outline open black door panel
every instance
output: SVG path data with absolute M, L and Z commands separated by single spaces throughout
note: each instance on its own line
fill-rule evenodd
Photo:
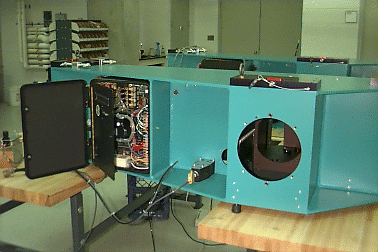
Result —
M 93 163 L 105 172 L 110 178 L 115 179 L 114 149 L 114 115 L 113 111 L 114 107 L 113 102 L 113 91 L 108 87 L 92 82 L 90 87 L 91 101 L 92 135 L 93 154 L 92 152 Z
M 28 84 L 21 87 L 20 93 L 21 97 L 22 123 L 26 176 L 33 179 L 84 167 L 88 165 L 87 151 L 86 114 L 85 104 L 86 98 L 85 90 L 86 82 L 82 80 L 74 80 L 70 81 L 66 81 L 47 83 Z

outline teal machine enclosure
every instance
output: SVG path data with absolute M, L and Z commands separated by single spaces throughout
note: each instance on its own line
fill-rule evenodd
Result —
M 339 63 L 321 62 L 312 62 L 298 61 L 298 57 L 294 56 L 280 56 L 258 55 L 245 55 L 221 53 L 199 53 L 199 55 L 192 53 L 168 53 L 168 66 L 172 67 L 191 68 L 196 68 L 203 59 L 238 59 L 243 60 L 246 70 L 253 70 L 255 69 L 260 72 L 288 73 L 295 74 L 325 75 L 338 76 L 369 77 L 373 77 L 377 78 L 378 74 L 378 65 L 377 61 L 369 61 L 365 60 L 349 59 L 348 62 Z
M 273 88 L 246 87 L 229 85 L 231 77 L 238 75 L 238 71 L 164 67 L 149 67 L 108 65 L 86 68 L 51 68 L 52 81 L 82 79 L 88 83 L 97 76 L 114 76 L 147 80 L 150 84 L 150 174 L 130 172 L 128 174 L 154 181 L 158 181 L 169 166 L 179 161 L 164 179 L 163 184 L 177 188 L 185 182 L 192 165 L 200 158 L 215 160 L 215 173 L 208 179 L 184 186 L 183 190 L 227 202 L 306 214 L 378 202 L 378 131 L 378 90 L 371 86 L 368 78 L 307 75 L 284 73 L 275 73 L 253 72 L 247 73 L 265 76 L 295 76 L 302 82 L 319 82 L 317 91 L 286 90 Z M 293 131 L 300 143 L 300 153 L 298 165 L 286 176 L 280 179 L 270 180 L 255 176 L 242 164 L 239 152 L 241 133 L 249 125 L 265 119 L 270 119 L 283 123 Z M 227 149 L 227 162 L 223 157 Z

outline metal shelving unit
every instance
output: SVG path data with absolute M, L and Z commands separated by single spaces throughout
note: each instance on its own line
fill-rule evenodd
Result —
M 50 24 L 50 40 L 51 60 L 59 60 L 83 58 L 94 59 L 108 59 L 108 26 L 99 20 L 61 20 Z
M 26 33 L 26 65 L 31 68 L 48 68 L 50 65 L 50 55 L 49 32 L 49 28 L 44 26 L 40 24 L 27 24 Z

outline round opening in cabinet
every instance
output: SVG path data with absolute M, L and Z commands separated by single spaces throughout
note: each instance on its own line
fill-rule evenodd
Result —
M 248 172 L 255 177 L 265 181 L 275 181 L 283 179 L 291 175 L 297 169 L 301 156 L 301 144 L 295 130 L 285 123 L 279 120 L 272 118 L 263 118 L 252 122 L 245 127 L 241 133 L 238 140 L 237 147 L 238 156 L 241 163 Z
M 125 114 L 121 113 L 117 113 L 115 116 L 115 136 L 117 141 L 123 141 L 126 143 L 130 142 L 133 137 L 135 133 L 135 125 L 132 118 L 129 116 Z

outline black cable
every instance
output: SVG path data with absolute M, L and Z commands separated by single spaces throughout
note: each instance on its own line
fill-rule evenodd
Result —
M 168 173 L 178 162 L 178 160 L 172 164 L 165 172 L 160 179 L 157 185 L 157 187 L 154 193 L 154 195 L 150 202 L 153 202 L 155 199 L 159 191 L 162 184 L 162 182 Z
M 129 221 L 125 222 L 121 221 L 115 214 L 116 213 L 112 212 L 103 198 L 100 194 L 97 189 L 93 183 L 92 179 L 87 180 L 80 172 L 76 171 L 76 172 L 79 176 L 83 178 L 83 180 L 87 182 L 92 188 L 101 201 L 108 212 L 119 224 L 127 225 L 132 223 L 142 218 L 144 213 L 148 212 L 155 204 L 174 193 L 176 190 L 169 193 L 163 196 L 157 200 L 155 201 L 157 194 L 161 186 L 163 180 L 169 171 L 173 168 L 175 164 L 177 164 L 178 160 L 174 163 L 168 168 L 160 179 L 158 183 L 157 188 L 155 191 L 153 199 L 149 202 L 149 206 L 136 217 L 133 219 Z M 181 189 L 181 188 L 187 184 L 187 181 L 186 183 L 180 186 L 177 190 Z
M 91 180 L 88 180 L 78 171 L 75 172 L 80 176 L 90 185 L 97 195 L 104 205 L 104 206 L 109 213 L 113 213 L 111 211 L 102 197 L 98 192 L 94 185 L 93 185 Z
M 146 212 L 153 206 L 159 202 L 167 197 L 168 197 L 173 194 L 177 191 L 181 189 L 183 187 L 188 184 L 187 180 L 185 183 L 180 186 L 176 189 L 159 198 L 159 199 L 155 201 L 151 204 L 149 206 L 145 211 Z
M 155 240 L 154 237 L 152 223 L 152 219 L 151 212 L 149 212 L 148 216 L 150 228 L 151 235 L 153 247 L 153 251 L 156 252 Z
M 212 210 L 213 206 L 213 199 L 210 199 L 210 212 Z
M 212 244 L 211 244 L 200 241 L 195 239 L 188 233 L 183 224 L 177 217 L 174 211 L 173 205 L 173 201 L 172 197 L 170 203 L 171 206 L 171 210 L 172 214 L 176 220 L 181 226 L 186 235 L 193 241 L 200 244 L 207 246 L 223 246 L 227 244 L 216 243 Z
M 134 219 L 130 220 L 131 221 L 125 222 L 121 221 L 115 214 L 116 213 L 112 212 L 111 211 L 107 204 L 101 195 L 95 187 L 92 181 L 91 180 L 87 180 L 80 172 L 76 171 L 76 173 L 80 175 L 92 188 L 101 201 L 108 212 L 119 224 L 123 224 L 124 225 L 129 224 L 135 221 L 142 216 L 139 216 Z
M 94 225 L 96 217 L 98 205 L 98 202 L 96 192 L 95 195 L 95 202 L 94 213 L 91 226 L 90 230 L 83 244 L 85 245 L 86 242 L 89 238 L 93 230 Z M 89 179 L 89 181 L 93 181 L 92 179 L 87 173 L 83 172 L 81 173 L 85 174 Z
M 164 179 L 168 173 L 178 162 L 178 160 L 177 160 L 166 170 L 160 179 L 157 184 L 156 189 L 152 198 L 149 202 L 149 204 L 147 208 L 141 212 L 139 216 L 132 221 L 134 221 L 138 219 L 141 219 L 144 213 L 148 213 L 151 208 L 159 202 L 165 198 L 168 197 L 175 192 L 175 191 L 180 189 L 188 183 L 186 182 L 177 189 L 161 197 L 157 200 L 155 202 L 156 197 L 160 190 L 160 188 Z

